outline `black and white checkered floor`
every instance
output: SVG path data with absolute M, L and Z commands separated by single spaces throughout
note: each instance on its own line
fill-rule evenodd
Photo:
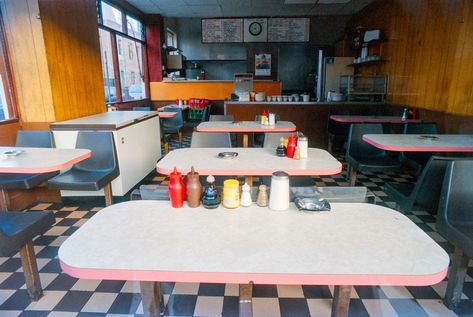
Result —
M 42 284 L 45 291 L 44 297 L 36 303 L 30 301 L 25 288 L 19 255 L 9 258 L 0 258 L 0 316 L 48 316 L 53 317 L 138 316 L 142 315 L 141 298 L 138 284 L 134 282 L 116 281 L 79 280 L 62 273 L 57 260 L 58 249 L 62 242 L 103 207 L 103 199 L 90 199 L 77 203 L 65 201 L 66 206 L 44 203 L 33 206 L 31 210 L 53 210 L 56 218 L 56 225 L 44 235 L 36 238 L 34 242 Z M 461 303 L 455 312 L 448 310 L 441 302 L 446 286 L 446 281 L 430 287 L 354 287 L 351 297 L 349 316 L 395 317 L 414 316 L 473 316 L 473 261 L 470 266 L 465 284 Z M 330 316 L 333 286 L 308 286 L 254 285 L 253 316 Z M 231 284 L 162 283 L 167 305 L 165 316 L 238 316 L 238 286 Z M 376 197 L 376 203 L 392 207 L 393 203 L 389 201 L 382 189 L 385 181 L 414 181 L 413 176 L 406 174 L 360 174 L 358 185 L 367 187 Z M 425 211 L 416 211 L 408 215 L 414 222 L 449 252 L 453 252 L 453 247 L 435 232 L 435 218 Z M 318 186 L 347 186 L 344 175 L 336 175 L 332 177 L 314 178 Z M 148 183 L 166 183 L 166 178 L 158 175 L 151 175 L 143 182 Z M 182 145 L 187 147 L 190 141 L 186 137 Z

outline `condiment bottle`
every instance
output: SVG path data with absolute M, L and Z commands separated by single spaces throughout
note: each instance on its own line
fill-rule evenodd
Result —
M 284 143 L 284 139 L 282 136 L 280 139 L 280 144 L 276 149 L 276 155 L 282 157 L 286 156 Z
M 288 141 L 286 149 L 286 154 L 288 158 L 293 158 L 296 146 L 296 138 L 295 136 L 291 134 L 288 139 Z
M 300 151 L 298 146 L 296 146 L 294 153 L 293 159 L 298 160 L 300 159 Z
M 219 200 L 218 192 L 214 185 L 215 179 L 212 175 L 209 175 L 206 179 L 207 183 L 204 190 L 202 198 L 202 203 L 205 208 L 210 209 L 214 209 L 218 207 L 220 203 L 220 198 Z
M 304 159 L 308 157 L 308 141 L 307 137 L 303 136 L 299 136 L 301 137 L 298 137 L 297 145 L 298 149 L 299 147 L 300 159 Z
M 240 194 L 239 193 L 239 184 L 238 180 L 233 179 L 229 179 L 224 181 L 223 196 L 223 207 L 232 209 L 238 207 L 240 203 L 239 198 Z
M 182 207 L 184 203 L 185 191 L 184 183 L 183 182 L 181 173 L 177 171 L 176 167 L 175 166 L 173 172 L 170 173 L 170 181 L 168 187 L 169 195 L 171 202 L 172 207 L 174 208 L 178 208 Z
M 267 119 L 267 115 L 266 111 L 263 111 L 261 117 L 261 124 L 264 125 L 266 123 Z
M 202 193 L 202 188 L 201 184 L 199 180 L 199 174 L 195 172 L 194 167 L 192 167 L 190 172 L 187 174 L 186 179 L 186 192 L 187 196 L 188 206 L 192 208 L 198 207 L 200 204 L 201 197 Z
M 258 206 L 263 207 L 268 206 L 268 199 L 267 186 L 265 185 L 260 185 L 258 189 L 259 189 L 256 202 Z
M 252 205 L 252 200 L 250 190 L 251 190 L 250 186 L 246 183 L 242 186 L 241 200 L 240 198 L 240 205 L 244 207 L 248 207 Z

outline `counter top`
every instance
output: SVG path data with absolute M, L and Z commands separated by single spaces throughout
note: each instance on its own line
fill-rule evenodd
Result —
M 53 130 L 89 129 L 112 130 L 117 130 L 137 122 L 145 120 L 159 115 L 158 111 L 114 111 L 110 112 L 106 112 L 90 116 L 60 122 L 52 123 L 50 128 Z
M 225 101 L 224 104 L 228 104 L 239 105 L 237 104 L 245 105 L 249 104 L 268 105 L 325 105 L 346 104 L 352 104 L 356 105 L 363 104 L 371 104 L 375 105 L 377 104 L 382 105 L 385 103 L 377 102 L 357 102 L 351 101 L 329 102 L 325 102 L 327 101 L 319 102 L 314 101 L 306 102 L 301 101 L 295 102 L 269 102 L 265 101 L 263 102 L 249 101 L 243 102 L 245 101 Z
M 199 83 L 218 82 L 229 82 L 233 83 L 235 81 L 233 80 L 204 80 L 190 79 L 187 79 L 183 80 L 163 80 L 164 83 L 184 83 L 188 82 L 193 83 Z M 279 81 L 271 80 L 253 80 L 253 82 L 277 82 Z

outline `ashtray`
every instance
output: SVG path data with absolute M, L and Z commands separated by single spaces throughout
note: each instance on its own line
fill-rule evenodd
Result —
M 243 122 L 239 121 L 232 121 L 232 124 L 237 125 L 239 125 Z
M 236 152 L 222 152 L 218 153 L 218 155 L 219 158 L 228 159 L 232 159 L 238 156 L 238 153 Z
M 323 198 L 307 197 L 297 197 L 293 200 L 295 204 L 299 210 L 314 212 L 315 211 L 330 211 L 331 207 L 329 201 Z
M 418 137 L 421 139 L 428 140 L 436 140 L 440 139 L 436 136 L 426 135 L 422 135 Z
M 25 151 L 23 150 L 10 150 L 12 151 L 7 151 L 3 152 L 3 154 L 9 157 L 15 157 L 23 153 Z

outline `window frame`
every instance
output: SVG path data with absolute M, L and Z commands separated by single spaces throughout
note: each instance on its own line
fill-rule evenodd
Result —
M 107 105 L 116 104 L 121 104 L 137 102 L 145 100 L 149 100 L 149 78 L 147 60 L 147 48 L 146 41 L 145 26 L 140 17 L 110 0 L 97 0 L 98 28 L 110 33 L 112 53 L 113 57 L 112 59 L 113 63 L 116 98 L 115 101 L 106 102 Z M 131 41 L 134 41 L 138 43 L 142 46 L 141 53 L 143 80 L 145 88 L 143 92 L 145 96 L 141 99 L 136 99 L 123 101 L 122 90 L 122 82 L 118 54 L 118 36 L 120 36 Z M 101 3 L 105 3 L 110 6 L 121 11 L 122 15 L 122 31 L 118 31 L 103 24 L 103 17 L 101 7 L 102 9 Z M 140 22 L 142 26 L 142 39 L 136 38 L 128 34 L 127 16 L 128 16 Z M 121 44 L 122 53 L 126 54 L 126 58 L 130 58 L 128 53 L 129 47 L 124 47 L 123 41 Z M 139 60 L 138 55 L 136 58 Z
M 3 82 L 3 87 L 5 94 L 6 106 L 10 115 L 8 119 L 0 120 L 0 125 L 12 123 L 19 121 L 19 116 L 18 107 L 14 82 L 13 72 L 11 66 L 9 58 L 9 54 L 6 35 L 4 26 L 3 22 L 3 18 L 0 14 L 0 72 L 2 76 Z

